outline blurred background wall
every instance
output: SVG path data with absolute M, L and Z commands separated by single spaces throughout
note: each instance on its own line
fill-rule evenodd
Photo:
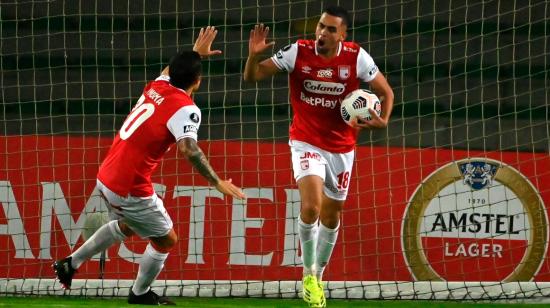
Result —
M 190 48 L 201 26 L 212 25 L 220 29 L 213 48 L 222 50 L 223 54 L 205 62 L 202 88 L 194 97 L 204 116 L 199 139 L 244 139 L 286 142 L 291 114 L 288 102 L 287 77 L 284 73 L 256 84 L 243 83 L 242 72 L 248 52 L 248 33 L 255 24 L 261 22 L 270 26 L 275 48 L 266 57 L 299 38 L 313 38 L 316 23 L 324 7 L 330 4 L 339 4 L 349 9 L 353 22 L 347 37 L 357 42 L 370 53 L 393 87 L 396 97 L 392 120 L 388 129 L 362 133 L 360 143 L 415 147 L 437 147 L 490 150 L 549 152 L 550 137 L 549 116 L 549 5 L 547 1 L 399 1 L 395 0 L 341 1 L 264 1 L 260 0 L 122 1 L 4 1 L 0 3 L 0 54 L 1 85 L 0 130 L 4 135 L 38 134 L 86 134 L 112 137 L 139 96 L 146 82 L 155 78 L 177 50 Z

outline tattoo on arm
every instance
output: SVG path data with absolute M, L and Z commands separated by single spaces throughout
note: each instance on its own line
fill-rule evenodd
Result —
M 199 150 L 195 152 L 189 156 L 189 160 L 198 171 L 202 175 L 212 184 L 215 185 L 218 183 L 219 179 L 217 175 L 209 163 L 207 159 L 203 153 L 202 150 L 198 149 Z
M 191 163 L 198 171 L 201 175 L 205 177 L 211 184 L 215 185 L 219 182 L 219 178 L 216 173 L 211 166 L 208 160 L 202 151 L 197 145 L 195 140 L 188 138 L 184 138 L 183 142 L 185 150 L 182 151 Z

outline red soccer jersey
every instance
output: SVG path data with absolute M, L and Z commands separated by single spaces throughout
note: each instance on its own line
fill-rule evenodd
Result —
M 188 137 L 196 139 L 198 128 L 200 124 L 200 111 L 186 92 L 171 85 L 167 76 L 161 76 L 146 86 L 138 103 L 133 109 L 124 122 L 99 170 L 97 177 L 104 185 L 117 194 L 124 197 L 129 195 L 137 197 L 147 197 L 153 195 L 154 191 L 151 180 L 151 176 L 163 156 L 176 141 L 184 137 Z
M 344 122 L 340 114 L 340 105 L 343 98 L 350 92 L 359 88 L 360 80 L 368 82 L 374 78 L 378 70 L 371 57 L 358 44 L 351 42 L 345 42 L 340 45 L 336 56 L 330 59 L 326 59 L 316 54 L 315 40 L 299 40 L 294 44 L 284 47 L 270 59 L 281 69 L 289 72 L 290 101 L 292 106 L 294 115 L 290 129 L 290 139 L 302 141 L 330 152 L 339 153 L 345 153 L 354 149 L 357 137 L 357 131 Z

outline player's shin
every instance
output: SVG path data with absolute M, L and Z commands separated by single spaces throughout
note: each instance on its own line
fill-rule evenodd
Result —
M 81 264 L 100 252 L 104 251 L 116 243 L 123 241 L 126 237 L 119 228 L 117 221 L 111 221 L 101 227 L 78 249 L 71 255 L 72 259 L 71 266 L 75 269 L 79 268 Z
M 316 247 L 318 235 L 319 226 L 318 225 L 318 221 L 316 221 L 312 224 L 308 224 L 302 221 L 302 220 L 299 216 L 298 221 L 298 227 L 301 246 L 301 250 L 303 266 L 304 276 L 313 274 L 313 266 L 315 262 L 316 254 Z
M 319 281 L 323 280 L 322 279 L 323 272 L 330 259 L 332 253 L 337 240 L 339 228 L 339 224 L 335 229 L 326 228 L 321 222 L 319 228 L 319 233 L 317 246 L 316 259 L 315 263 L 317 271 L 316 274 Z
M 138 296 L 144 294 L 149 291 L 151 285 L 157 277 L 161 271 L 168 256 L 168 253 L 159 252 L 149 243 L 146 248 L 140 261 L 140 263 L 137 277 L 132 288 L 133 293 Z

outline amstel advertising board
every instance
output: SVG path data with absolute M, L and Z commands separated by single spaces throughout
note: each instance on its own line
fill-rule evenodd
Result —
M 550 269 L 548 247 L 548 206 L 550 202 L 550 157 L 545 153 L 489 152 L 437 149 L 394 148 L 358 146 L 349 197 L 344 210 L 340 237 L 324 279 L 335 281 L 550 281 Z M 211 280 L 299 280 L 301 276 L 298 239 L 295 218 L 299 212 L 299 195 L 292 176 L 289 149 L 286 143 L 213 141 L 199 143 L 222 178 L 230 178 L 248 194 L 245 202 L 225 197 L 209 186 L 174 149 L 167 153 L 154 178 L 155 186 L 175 224 L 180 241 L 172 252 L 159 279 Z M 95 175 L 112 139 L 78 136 L 0 136 L 0 259 L 0 278 L 54 278 L 50 266 L 53 260 L 67 255 L 83 243 L 82 232 L 87 215 L 106 209 L 95 189 Z M 145 241 L 135 238 L 108 250 L 104 279 L 133 279 L 139 257 L 145 246 Z M 99 261 L 95 258 L 79 269 L 78 278 L 98 278 Z

